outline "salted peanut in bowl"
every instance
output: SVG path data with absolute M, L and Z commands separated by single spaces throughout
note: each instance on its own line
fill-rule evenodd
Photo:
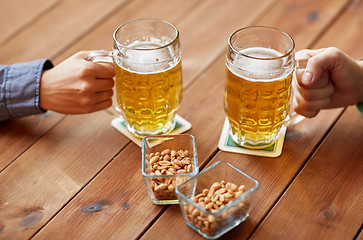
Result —
M 199 172 L 195 137 L 189 134 L 182 134 L 180 135 L 151 136 L 143 138 L 142 151 L 142 173 L 146 188 L 151 199 L 156 204 L 178 204 L 178 199 L 175 193 L 175 188 L 195 175 Z
M 178 197 L 181 210 L 187 225 L 208 239 L 216 239 L 241 223 L 249 216 L 255 193 L 259 187 L 258 181 L 246 174 L 229 163 L 223 161 L 219 161 L 189 180 L 177 187 L 175 191 Z
M 161 152 L 153 152 L 147 155 L 146 156 L 146 162 L 150 171 L 150 175 L 163 176 L 169 176 L 167 177 L 156 177 L 151 179 L 152 184 L 151 186 L 154 193 L 155 198 L 159 200 L 164 200 L 177 199 L 175 193 L 175 188 L 182 183 L 189 179 L 189 178 L 183 176 L 175 177 L 169 177 L 178 174 L 188 174 L 192 172 L 193 168 L 194 160 L 189 157 L 189 150 L 182 150 L 166 149 Z

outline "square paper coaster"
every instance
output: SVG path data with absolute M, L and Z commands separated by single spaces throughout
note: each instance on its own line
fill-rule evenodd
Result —
M 111 125 L 139 146 L 142 147 L 142 139 L 135 136 L 127 130 L 124 118 L 120 117 L 116 118 L 114 118 L 111 123 Z M 176 120 L 175 128 L 168 134 L 171 135 L 176 135 L 184 132 L 190 129 L 192 125 L 186 120 L 177 114 L 176 114 L 175 118 Z M 156 142 L 155 145 L 157 144 Z
M 220 150 L 229 152 L 240 153 L 251 155 L 270 157 L 276 157 L 280 156 L 282 152 L 282 148 L 284 141 L 286 130 L 286 126 L 283 126 L 280 132 L 280 134 L 277 141 L 271 146 L 267 148 L 263 149 L 251 149 L 245 148 L 236 144 L 232 139 L 230 135 L 230 127 L 228 119 L 226 117 L 221 135 L 218 146 Z

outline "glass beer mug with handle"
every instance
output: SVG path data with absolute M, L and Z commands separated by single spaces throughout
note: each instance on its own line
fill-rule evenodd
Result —
M 230 125 L 231 137 L 238 145 L 248 148 L 257 149 L 265 148 L 274 144 L 278 137 L 281 129 L 283 125 L 287 126 L 301 121 L 303 117 L 297 114 L 292 111 L 292 83 L 295 76 L 294 41 L 289 35 L 282 31 L 271 27 L 255 26 L 240 29 L 233 33 L 228 40 L 229 47 L 227 52 L 226 61 L 226 78 L 224 96 L 224 108 Z
M 142 137 L 150 135 L 166 134 L 175 128 L 175 114 L 181 103 L 183 86 L 182 82 L 181 49 L 179 39 L 179 33 L 176 27 L 170 23 L 166 21 L 158 19 L 149 19 L 137 19 L 126 23 L 117 28 L 113 36 L 114 44 L 112 52 L 102 51 L 95 51 L 87 59 L 96 62 L 106 62 L 113 61 L 115 68 L 115 80 L 116 100 L 112 109 L 107 110 L 117 116 L 120 115 L 125 119 L 126 126 L 129 131 L 138 137 Z

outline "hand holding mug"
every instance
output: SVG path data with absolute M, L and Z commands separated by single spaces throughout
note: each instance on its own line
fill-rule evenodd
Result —
M 295 108 L 296 112 L 307 117 L 315 117 L 321 109 L 336 108 L 355 104 L 363 101 L 363 61 L 356 61 L 338 49 L 333 47 L 313 50 L 304 49 L 296 53 L 296 59 L 303 58 L 308 59 L 305 70 L 297 70 L 297 88 L 296 99 L 298 104 Z
M 137 137 L 160 134 L 167 134 L 174 129 L 176 123 L 175 118 L 175 114 L 181 103 L 183 86 L 182 81 L 181 54 L 181 49 L 179 41 L 179 33 L 176 27 L 170 23 L 159 19 L 138 19 L 126 23 L 117 28 L 113 36 L 114 40 L 113 51 L 109 52 L 105 51 L 99 51 L 91 53 L 87 60 L 95 62 L 114 62 L 116 77 L 116 100 L 113 108 L 109 111 L 116 115 L 120 114 L 126 120 L 126 128 Z
M 62 113 L 69 114 L 88 113 L 105 109 L 111 106 L 112 102 L 111 98 L 113 94 L 113 90 L 114 82 L 113 78 L 115 74 L 113 64 L 107 63 L 97 64 L 87 61 L 86 59 L 91 52 L 87 51 L 83 51 L 75 54 L 53 68 L 43 72 L 40 83 L 40 107 L 43 109 L 50 110 Z

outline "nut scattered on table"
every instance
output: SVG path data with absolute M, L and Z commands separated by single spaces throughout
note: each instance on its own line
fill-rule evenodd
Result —
M 151 153 L 147 156 L 147 160 L 149 164 L 150 175 L 164 175 L 187 174 L 193 172 L 194 168 L 194 160 L 189 157 L 189 150 L 174 150 L 166 149 L 160 152 Z M 154 193 L 156 199 L 162 200 L 166 200 L 177 199 L 174 191 L 177 186 L 189 179 L 186 177 L 180 176 L 171 178 L 161 177 L 152 179 L 152 189 Z
M 208 235 L 214 235 L 219 230 L 223 228 L 225 224 L 228 224 L 228 219 L 232 220 L 240 217 L 246 215 L 250 206 L 250 202 L 249 198 L 245 198 L 236 204 L 220 214 L 216 215 L 211 214 L 207 214 L 190 204 L 186 204 L 184 208 L 186 216 L 189 222 Z M 245 185 L 238 186 L 233 183 L 222 180 L 222 181 L 213 183 L 209 189 L 207 188 L 203 189 L 202 192 L 193 197 L 191 200 L 206 210 L 212 213 L 216 213 L 223 208 L 229 203 L 238 198 L 245 192 Z

